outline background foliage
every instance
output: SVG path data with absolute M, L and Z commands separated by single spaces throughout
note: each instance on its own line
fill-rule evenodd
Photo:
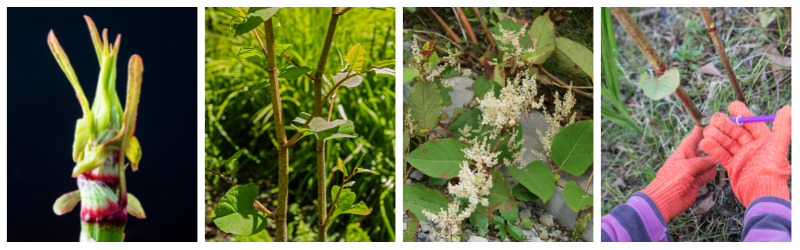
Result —
M 239 47 L 258 47 L 257 41 L 250 33 L 235 37 L 229 27 L 230 18 L 212 8 L 205 10 L 206 19 L 205 84 L 205 165 L 230 177 L 239 184 L 254 182 L 259 188 L 259 200 L 273 212 L 277 203 L 277 151 L 270 97 L 266 88 L 267 71 L 236 54 Z M 395 169 L 393 148 L 395 141 L 394 128 L 394 82 L 392 78 L 377 78 L 373 72 L 368 74 L 360 87 L 340 89 L 331 119 L 346 118 L 355 122 L 358 138 L 343 140 L 328 140 L 327 145 L 327 168 L 335 167 L 337 158 L 341 158 L 346 166 L 353 167 L 361 154 L 365 154 L 362 168 L 378 171 L 380 175 L 362 175 L 351 189 L 374 211 L 369 216 L 341 215 L 329 226 L 329 239 L 337 241 L 394 241 L 394 183 Z M 327 66 L 328 74 L 339 70 L 349 47 L 359 42 L 366 51 L 366 66 L 381 60 L 394 59 L 394 11 L 355 8 L 339 18 Z M 290 151 L 288 232 L 290 241 L 314 241 L 318 217 L 316 209 L 316 169 L 313 136 L 301 139 Z M 314 68 L 317 64 L 331 14 L 330 8 L 284 8 L 272 19 L 280 26 L 275 29 L 275 44 L 292 44 L 285 52 L 300 65 Z M 271 222 L 266 232 L 246 237 L 228 235 L 214 226 L 209 217 L 215 205 L 231 185 L 212 174 L 206 172 L 206 241 L 271 241 L 275 225 Z M 313 83 L 304 75 L 296 80 L 281 85 L 284 117 L 288 131 L 293 129 L 289 122 L 303 112 L 313 112 Z M 224 167 L 220 163 L 240 149 L 244 152 L 236 163 Z M 340 183 L 341 174 L 327 174 L 328 182 Z M 291 64 L 285 57 L 278 56 L 278 68 Z

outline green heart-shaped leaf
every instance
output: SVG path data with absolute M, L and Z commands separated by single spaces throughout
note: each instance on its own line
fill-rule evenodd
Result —
M 640 78 L 639 84 L 642 89 L 647 97 L 654 100 L 659 100 L 673 93 L 679 85 L 680 81 L 680 74 L 678 68 L 673 68 L 668 70 L 663 74 L 660 77 L 656 78 L 648 74 L 643 74 Z

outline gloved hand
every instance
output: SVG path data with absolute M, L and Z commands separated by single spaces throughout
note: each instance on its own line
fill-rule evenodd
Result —
M 788 150 L 791 137 L 791 107 L 787 105 L 778 111 L 772 130 L 763 122 L 757 123 L 745 123 L 743 127 L 737 125 L 729 120 L 728 116 L 722 113 L 717 113 L 712 117 L 710 126 L 705 128 L 704 137 L 700 144 L 700 148 L 719 162 L 728 172 L 733 192 L 741 203 L 746 207 L 754 200 L 763 196 L 774 196 L 789 200 L 788 179 L 791 173 L 791 167 L 787 159 Z M 740 116 L 744 117 L 755 116 L 744 104 L 738 101 L 730 104 L 728 108 L 731 117 Z
M 685 138 L 674 153 L 669 157 L 661 168 L 657 173 L 656 177 L 642 192 L 648 195 L 654 202 L 660 211 L 665 221 L 668 221 L 691 207 L 695 201 L 699 188 L 715 178 L 717 171 L 715 166 L 717 162 L 710 156 L 699 157 L 698 143 L 703 139 L 703 131 L 696 125 L 691 134 Z

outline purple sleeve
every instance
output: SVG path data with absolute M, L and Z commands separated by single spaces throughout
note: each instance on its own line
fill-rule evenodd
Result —
M 650 197 L 641 192 L 637 192 L 624 204 L 617 206 L 608 215 L 601 217 L 601 241 L 606 242 L 666 242 L 670 240 L 666 224 L 659 210 Z
M 743 241 L 750 242 L 759 242 L 778 241 L 787 242 L 791 241 L 791 203 L 784 199 L 771 196 L 765 196 L 757 199 L 752 202 L 746 211 L 744 220 Z

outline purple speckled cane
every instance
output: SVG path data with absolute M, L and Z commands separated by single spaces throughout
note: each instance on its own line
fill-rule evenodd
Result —
M 740 126 L 745 123 L 762 122 L 770 122 L 775 120 L 776 115 L 770 115 L 768 116 L 763 116 L 743 117 L 740 116 L 736 117 L 729 117 L 730 120 Z

